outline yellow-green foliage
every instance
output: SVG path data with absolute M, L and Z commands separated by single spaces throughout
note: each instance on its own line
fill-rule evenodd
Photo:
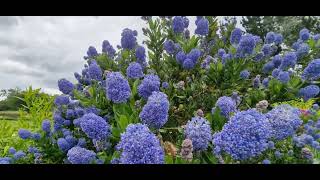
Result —
M 272 104 L 272 108 L 273 107 L 283 104 L 288 104 L 292 106 L 300 109 L 307 110 L 311 108 L 314 103 L 315 103 L 317 99 L 310 99 L 306 102 L 303 101 L 303 99 L 293 99 L 293 100 L 281 102 Z

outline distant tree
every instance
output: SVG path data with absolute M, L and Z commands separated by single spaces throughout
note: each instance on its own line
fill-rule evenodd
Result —
M 0 102 L 0 111 L 6 111 L 10 110 L 11 111 L 15 111 L 19 109 L 24 102 L 18 98 L 23 98 L 23 92 L 21 89 L 17 88 L 13 88 L 6 90 L 4 89 L 0 91 L 0 96 L 5 97 L 5 99 L 1 101 Z
M 242 26 L 245 28 L 246 32 L 258 35 L 263 38 L 267 32 L 273 31 L 282 34 L 286 44 L 290 45 L 294 42 L 299 38 L 299 31 L 304 28 L 306 28 L 315 33 L 320 33 L 320 16 L 244 16 L 241 21 Z

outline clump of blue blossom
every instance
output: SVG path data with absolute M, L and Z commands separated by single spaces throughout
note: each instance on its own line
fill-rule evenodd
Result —
M 280 105 L 276 107 L 267 113 L 266 116 L 271 125 L 272 129 L 272 136 L 277 140 L 282 140 L 290 136 L 294 135 L 295 132 L 302 123 L 302 121 L 299 116 L 300 116 L 300 113 L 298 109 L 286 104 L 282 105 Z
M 151 96 L 149 96 L 147 103 L 143 108 L 139 116 L 141 120 L 143 123 L 148 125 L 148 127 L 153 128 L 159 129 L 166 123 L 168 119 L 169 103 L 168 98 L 167 100 L 167 95 L 161 92 L 153 92 Z
M 209 122 L 204 118 L 197 116 L 198 117 L 193 117 L 186 125 L 185 130 L 185 134 L 186 138 L 191 140 L 192 141 L 193 149 L 196 151 L 203 151 L 207 149 L 210 141 L 212 138 L 212 134 Z
M 127 127 L 125 132 L 121 136 L 120 142 L 117 144 L 116 149 L 121 152 L 120 158 L 117 161 L 117 163 L 122 164 L 164 164 L 164 151 L 160 144 L 160 142 L 154 134 L 150 132 L 147 126 L 139 123 L 137 124 L 131 124 Z
M 148 99 L 148 98 L 152 93 L 154 91 L 159 91 L 160 89 L 160 79 L 157 75 L 149 74 L 150 75 L 146 75 L 141 83 L 138 87 L 138 92 L 139 96 L 143 97 L 144 99 Z
M 224 126 L 220 132 L 214 134 L 213 138 L 214 152 L 217 155 L 225 152 L 230 155 L 233 159 L 238 160 L 246 160 L 252 157 L 258 156 L 267 149 L 267 144 L 268 140 L 271 136 L 271 128 L 270 124 L 267 119 L 263 114 L 259 112 L 254 109 L 249 109 L 249 110 L 236 113 Z
M 122 103 L 127 102 L 127 101 L 131 95 L 131 90 L 127 78 L 126 80 L 120 72 L 112 72 L 108 74 L 107 73 L 106 84 L 106 90 L 107 98 L 111 100 L 112 102 L 117 103 Z

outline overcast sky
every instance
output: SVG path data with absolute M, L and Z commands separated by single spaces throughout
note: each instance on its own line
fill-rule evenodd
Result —
M 108 40 L 116 49 L 116 45 L 120 44 L 120 34 L 124 28 L 130 28 L 138 31 L 138 43 L 141 44 L 143 36 L 141 28 L 145 26 L 145 22 L 136 16 L 112 16 L 98 17 L 90 16 L 74 17 L 70 16 L 66 17 L 44 17 L 46 16 L 38 17 L 31 16 L 27 17 L 0 16 L 0 56 L 1 60 L 0 67 L 0 89 L 5 89 L 17 87 L 24 89 L 30 85 L 36 88 L 40 88 L 44 91 L 51 94 L 60 93 L 57 89 L 57 80 L 61 78 L 65 78 L 75 83 L 73 72 L 81 72 L 84 63 L 83 56 L 86 55 L 87 48 L 92 45 L 96 47 L 98 51 L 101 51 L 101 45 L 103 40 Z M 191 16 L 189 28 L 191 32 L 195 30 L 194 17 Z

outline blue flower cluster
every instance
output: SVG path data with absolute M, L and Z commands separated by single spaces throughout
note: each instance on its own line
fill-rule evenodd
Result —
M 69 81 L 63 78 L 63 79 L 58 80 L 58 85 L 59 89 L 62 93 L 67 94 L 71 93 L 74 88 L 74 85 Z
M 137 37 L 137 32 L 135 31 L 130 30 L 132 29 L 125 28 L 121 34 L 121 46 L 122 48 L 131 50 L 134 49 L 137 43 L 136 40 L 137 42 L 136 35 Z
M 202 35 L 204 36 L 208 34 L 209 32 L 209 22 L 206 18 L 202 17 L 204 18 L 198 19 L 196 26 L 197 26 L 195 30 L 195 34 Z
M 248 70 L 244 70 L 240 72 L 240 77 L 243 79 L 248 79 L 250 75 L 250 72 Z
M 173 54 L 177 51 L 176 46 L 176 45 L 173 41 L 169 39 L 170 40 L 167 40 L 165 41 L 163 47 L 164 45 L 164 48 L 168 54 Z
M 138 46 L 136 49 L 135 54 L 137 61 L 142 67 L 145 67 L 146 65 L 146 59 L 145 48 L 142 46 Z
M 233 159 L 240 160 L 246 160 L 252 157 L 255 157 L 259 155 L 267 149 L 267 144 L 268 140 L 271 136 L 271 127 L 266 117 L 255 109 L 249 109 L 249 110 L 236 113 L 224 126 L 221 132 L 215 133 L 213 137 L 214 154 L 221 154 L 223 151 L 230 155 Z
M 67 156 L 68 161 L 72 164 L 89 164 L 93 163 L 96 159 L 96 153 L 90 150 L 76 146 L 75 146 L 68 151 Z
M 296 65 L 297 61 L 297 58 L 296 53 L 292 52 L 289 52 L 285 54 L 281 62 L 280 69 L 285 70 L 287 68 L 292 67 L 292 68 Z
M 143 123 L 148 125 L 148 127 L 153 128 L 159 129 L 166 123 L 168 119 L 169 103 L 168 98 L 167 100 L 167 95 L 161 92 L 157 92 L 153 91 L 151 96 L 149 96 L 147 103 L 143 108 L 139 116 L 141 120 Z
M 108 57 L 112 59 L 113 59 L 116 53 L 116 51 L 109 42 L 108 40 L 104 40 L 102 44 L 102 52 L 107 54 Z
M 88 68 L 88 72 L 90 79 L 101 81 L 102 79 L 102 71 L 100 67 L 97 63 L 96 61 L 91 61 L 91 62 Z
M 227 118 L 229 118 L 232 113 L 236 112 L 236 103 L 231 97 L 223 96 L 219 98 L 216 103 L 216 107 L 219 107 L 221 115 L 222 115 Z
M 126 80 L 120 72 L 112 72 L 108 74 L 107 73 L 106 84 L 106 90 L 107 98 L 111 100 L 114 103 L 122 103 L 127 102 L 127 101 L 131 95 L 131 90 L 127 78 Z
M 231 33 L 230 39 L 230 43 L 235 45 L 239 44 L 240 40 L 242 36 L 242 30 L 238 28 L 235 28 Z
M 128 78 L 136 79 L 140 78 L 144 76 L 142 67 L 139 63 L 135 62 L 132 62 L 132 64 L 131 62 L 127 68 L 126 73 Z
M 305 43 L 302 43 L 298 48 L 296 52 L 297 58 L 300 59 L 304 57 L 309 54 L 310 49 L 309 45 Z
M 148 98 L 152 93 L 154 91 L 159 91 L 160 89 L 160 78 L 156 75 L 150 74 L 145 76 L 142 82 L 138 87 L 138 92 L 139 96 L 143 97 L 144 99 L 148 99 Z
M 320 59 L 314 59 L 316 60 L 312 60 L 304 70 L 302 74 L 302 78 L 306 80 L 318 80 L 320 77 Z
M 293 135 L 297 129 L 302 123 L 302 121 L 299 116 L 300 116 L 300 114 L 299 110 L 289 105 L 285 104 L 284 105 L 280 105 L 276 107 L 267 113 L 266 116 L 272 128 L 272 137 L 278 140 L 282 140 L 288 137 Z
M 172 22 L 172 27 L 174 32 L 177 33 L 182 33 L 184 31 L 185 25 L 185 19 L 183 17 L 179 16 L 175 16 Z
M 253 52 L 256 44 L 255 43 L 255 39 L 254 41 L 253 35 L 249 34 L 242 36 L 240 40 L 239 45 L 238 45 L 236 54 L 240 57 L 244 57 L 248 55 L 251 55 Z
M 111 132 L 111 128 L 109 124 L 103 118 L 92 113 L 88 113 L 81 117 L 80 122 L 80 126 L 83 132 L 90 138 L 96 140 L 102 140 L 106 139 L 110 136 Z
M 119 164 L 164 164 L 164 151 L 160 144 L 159 139 L 152 133 L 150 131 L 146 125 L 138 124 L 130 124 L 126 129 L 125 133 L 121 134 L 121 141 L 117 144 L 116 149 L 121 152 L 121 157 L 117 160 Z
M 87 51 L 87 56 L 92 58 L 93 57 L 97 56 L 98 54 L 98 53 L 95 47 L 91 46 L 90 46 Z
M 266 35 L 265 39 L 265 43 L 268 44 L 270 44 L 274 42 L 275 41 L 275 37 L 276 33 L 272 32 L 268 32 Z
M 193 149 L 196 151 L 203 151 L 207 149 L 210 142 L 212 138 L 212 134 L 209 122 L 204 118 L 200 117 L 196 116 L 198 117 L 194 117 L 190 120 L 188 122 L 186 125 L 184 132 L 187 139 L 189 139 L 192 141 Z
M 277 77 L 277 79 L 281 82 L 285 84 L 289 82 L 290 78 L 290 76 L 289 72 L 283 71 L 279 71 L 279 73 Z
M 301 30 L 300 29 L 299 36 L 302 41 L 305 41 L 309 39 L 310 35 L 310 33 L 308 29 L 305 28 Z
M 305 101 L 306 101 L 310 99 L 310 98 L 314 98 L 315 97 L 319 94 L 320 90 L 319 86 L 315 85 L 310 85 L 308 86 L 307 86 L 303 88 L 300 89 L 298 94 L 301 98 L 302 96 Z

